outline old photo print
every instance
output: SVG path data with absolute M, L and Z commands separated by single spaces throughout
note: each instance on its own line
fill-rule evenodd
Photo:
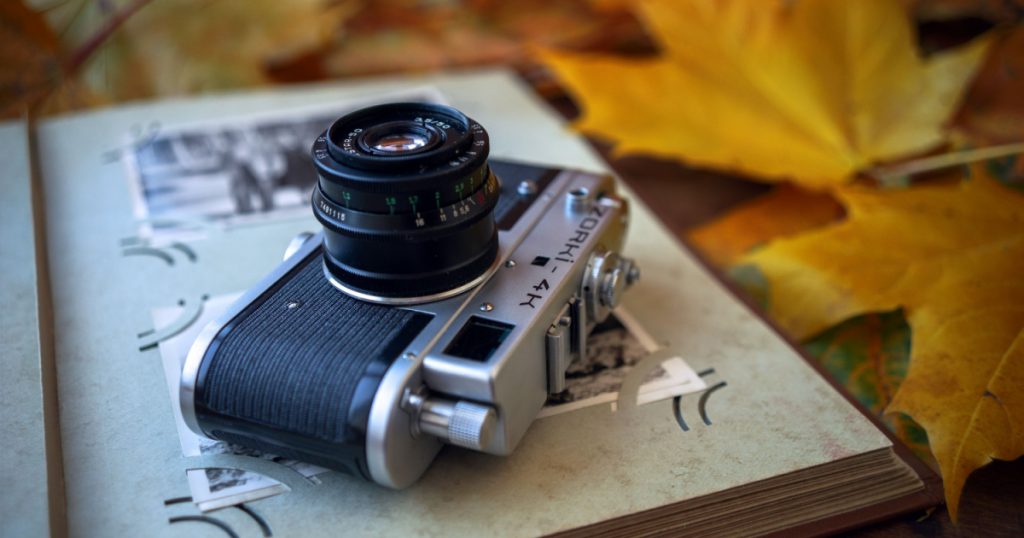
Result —
M 538 416 L 544 417 L 602 404 L 616 404 L 621 386 L 637 364 L 660 347 L 626 309 L 620 307 L 606 320 L 594 328 L 587 340 L 586 356 L 570 364 L 566 372 L 566 389 L 557 394 L 551 395 Z M 704 389 L 706 384 L 682 358 L 674 357 L 665 360 L 648 373 L 639 390 L 636 404 L 640 405 Z
M 190 469 L 186 471 L 186 476 L 193 501 L 200 510 L 206 512 L 274 496 L 291 490 L 286 485 L 261 474 L 239 469 L 221 468 L 206 468 Z
M 444 103 L 443 95 L 435 88 L 425 87 L 326 107 L 243 118 L 211 124 L 161 129 L 127 145 L 123 158 L 133 195 L 135 217 L 141 222 L 140 236 L 157 243 L 167 240 L 186 240 L 202 237 L 203 230 L 211 226 L 229 227 L 258 224 L 283 219 L 310 216 L 310 196 L 317 179 L 310 152 L 314 140 L 341 115 L 366 106 L 385 102 L 406 101 Z

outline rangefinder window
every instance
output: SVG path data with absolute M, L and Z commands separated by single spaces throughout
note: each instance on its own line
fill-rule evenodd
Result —
M 489 359 L 511 331 L 515 329 L 513 325 L 473 316 L 466 323 L 445 351 L 447 355 L 483 362 Z

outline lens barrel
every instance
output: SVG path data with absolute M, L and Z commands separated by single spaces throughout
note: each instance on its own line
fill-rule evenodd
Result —
M 489 143 L 486 131 L 477 123 L 449 106 L 418 103 L 395 103 L 361 109 L 340 118 L 316 140 L 311 151 L 320 177 L 312 199 L 314 214 L 324 227 L 324 267 L 333 285 L 358 299 L 388 304 L 408 304 L 431 301 L 459 293 L 478 283 L 497 258 L 498 237 L 493 215 L 500 188 L 487 163 Z

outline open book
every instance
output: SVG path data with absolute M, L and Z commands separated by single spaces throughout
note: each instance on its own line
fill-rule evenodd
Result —
M 636 534 L 665 532 L 681 535 L 832 531 L 937 502 L 936 478 L 844 397 L 771 328 L 699 263 L 631 192 L 632 217 L 624 254 L 637 260 L 644 277 L 627 295 L 614 320 L 593 335 L 587 360 L 570 372 L 569 390 L 552 399 L 511 456 L 499 457 L 448 447 L 416 485 L 398 492 L 318 467 L 196 437 L 183 427 L 173 396 L 183 354 L 200 327 L 275 266 L 293 235 L 319 227 L 307 207 L 313 174 L 305 157 L 311 139 L 343 111 L 379 100 L 445 101 L 482 123 L 491 135 L 493 157 L 596 171 L 607 169 L 589 148 L 509 73 L 490 71 L 423 78 L 404 78 L 133 105 L 46 120 L 35 127 L 33 146 L 22 123 L 0 127 L 4 155 L 2 356 L 12 376 L 2 376 L 3 430 L 14 433 L 5 465 L 0 535 L 68 530 L 75 535 L 216 536 L 229 529 L 241 536 L 432 535 Z M 252 164 L 244 175 L 229 165 L 240 159 Z M 35 207 L 29 181 L 37 178 Z

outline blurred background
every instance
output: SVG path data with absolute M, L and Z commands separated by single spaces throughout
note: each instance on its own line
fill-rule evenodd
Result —
M 531 47 L 548 46 L 578 50 L 649 54 L 655 49 L 628 5 L 620 2 L 593 2 L 586 0 L 527 0 L 512 2 L 497 0 L 316 0 L 235 2 L 216 0 L 4 0 L 0 13 L 3 19 L 0 39 L 4 69 L 0 107 L 5 117 L 17 116 L 25 105 L 37 105 L 44 114 L 148 98 L 174 96 L 278 84 L 493 65 L 510 65 L 541 86 L 544 78 L 531 58 Z
M 515 68 L 545 96 L 556 97 L 560 91 L 532 53 L 541 47 L 640 56 L 656 55 L 659 49 L 627 0 L 297 0 L 285 2 L 270 0 L 6 0 L 0 3 L 0 116 L 17 117 L 29 105 L 44 115 L 135 100 L 274 85 L 390 74 L 499 65 Z M 1020 21 L 1024 3 L 1014 0 L 929 0 L 908 3 L 918 23 L 922 50 L 926 53 L 961 43 L 995 26 Z

